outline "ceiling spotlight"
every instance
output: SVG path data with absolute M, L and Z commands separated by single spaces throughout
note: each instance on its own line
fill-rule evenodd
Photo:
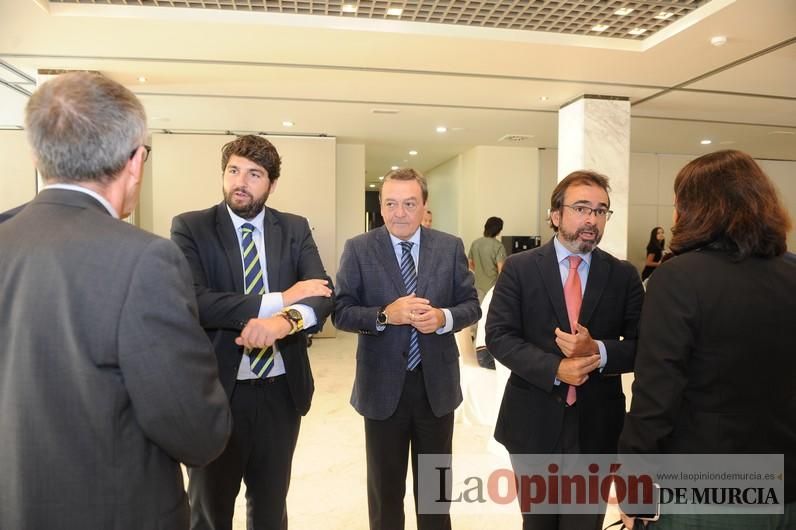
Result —
M 620 16 L 624 16 L 628 15 L 634 11 L 634 9 L 632 8 L 621 8 L 614 11 L 614 15 Z
M 375 188 L 376 186 L 376 184 L 371 183 L 370 185 L 369 183 L 369 188 Z
M 394 171 L 398 170 L 399 168 L 400 167 L 396 165 L 392 165 L 394 166 L 391 166 L 391 170 Z
M 436 132 L 439 133 L 444 133 L 448 131 L 447 127 L 443 126 L 440 126 L 436 127 Z
M 629 29 L 628 34 L 631 35 L 636 36 L 644 34 L 647 30 L 648 29 L 640 28 L 635 28 L 630 30 Z
M 658 20 L 666 20 L 672 17 L 675 14 L 672 12 L 663 11 L 653 17 L 654 18 Z
M 386 176 L 380 176 L 378 177 L 380 181 L 383 181 L 385 177 Z
M 710 39 L 710 44 L 717 47 L 722 46 L 727 43 L 727 37 L 725 36 L 715 36 Z
M 283 121 L 282 124 L 285 127 L 292 127 L 294 126 L 294 122 L 290 121 Z
M 700 141 L 700 144 L 704 145 L 708 145 L 712 144 L 712 140 L 708 139 L 704 139 Z
M 600 24 L 592 26 L 591 31 L 598 32 L 602 32 L 608 29 L 610 27 L 607 25 L 603 24 Z
M 548 96 L 540 96 L 539 99 L 541 101 L 547 101 L 549 99 Z
M 403 9 L 401 8 L 388 8 L 386 14 L 389 16 L 401 16 Z
M 419 152 L 415 150 L 411 150 L 407 153 L 411 156 L 416 156 L 418 153 Z
M 357 6 L 352 4 L 344 4 L 342 7 L 342 12 L 349 13 L 356 13 L 357 11 Z
M 145 83 L 147 80 L 148 79 L 144 76 L 139 76 L 137 79 L 139 83 Z

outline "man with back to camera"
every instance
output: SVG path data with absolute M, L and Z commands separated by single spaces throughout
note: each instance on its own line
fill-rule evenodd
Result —
M 225 452 L 207 467 L 189 470 L 192 529 L 231 530 L 235 502 L 242 479 L 246 482 L 247 526 L 253 530 L 278 530 L 287 528 L 286 499 L 301 416 L 307 413 L 315 389 L 307 353 L 307 333 L 317 332 L 333 309 L 331 283 L 326 274 L 306 218 L 264 207 L 269 195 L 276 190 L 282 161 L 275 147 L 265 138 L 248 134 L 226 144 L 222 150 L 223 202 L 206 210 L 185 213 L 173 218 L 171 237 L 184 252 L 192 269 L 201 322 L 215 346 L 221 381 L 230 400 L 233 416 L 233 433 Z
M 428 194 L 426 180 L 420 173 L 408 168 L 390 172 L 385 176 L 380 193 L 381 211 L 385 225 L 351 239 L 345 245 L 337 277 L 338 289 L 333 320 L 338 329 L 359 333 L 356 357 L 356 375 L 350 403 L 364 416 L 366 444 L 369 518 L 371 530 L 402 530 L 404 526 L 404 499 L 408 459 L 411 451 L 415 505 L 418 512 L 418 454 L 452 454 L 453 410 L 462 402 L 457 345 L 453 333 L 477 321 L 480 315 L 477 296 L 461 239 L 448 234 L 420 227 Z M 417 514 L 418 530 L 450 529 L 449 514 Z
M 597 247 L 611 214 L 608 178 L 591 171 L 575 171 L 559 182 L 552 194 L 549 221 L 556 234 L 552 240 L 541 247 L 510 256 L 506 261 L 493 293 L 486 325 L 486 340 L 489 351 L 512 372 L 505 391 L 495 430 L 495 437 L 512 454 L 615 453 L 625 414 L 625 402 L 619 375 L 633 370 L 643 291 L 638 273 L 630 263 L 617 259 Z M 584 530 L 600 528 L 605 514 L 535 514 L 523 513 L 523 530 L 550 529 Z M 516 472 L 522 463 L 514 462 Z
M 29 100 L 26 110 L 26 130 L 45 187 L 31 202 L 0 226 L 0 290 L 8 302 L 0 317 L 0 529 L 153 528 L 187 530 L 190 515 L 179 463 L 202 465 L 217 457 L 225 446 L 231 427 L 230 411 L 218 378 L 212 347 L 199 325 L 188 265 L 176 245 L 119 220 L 129 215 L 138 202 L 143 166 L 151 149 L 144 144 L 147 132 L 144 108 L 129 90 L 97 73 L 65 73 L 42 85 Z

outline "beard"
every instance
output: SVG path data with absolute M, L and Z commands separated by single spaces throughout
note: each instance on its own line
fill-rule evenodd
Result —
M 561 240 L 567 243 L 571 250 L 577 250 L 578 253 L 587 253 L 592 251 L 601 240 L 602 234 L 596 225 L 589 224 L 579 227 L 574 233 L 566 231 L 563 227 L 559 227 L 558 236 Z M 593 240 L 583 240 L 579 239 L 583 232 L 591 232 L 595 235 Z
M 267 191 L 259 198 L 255 199 L 248 190 L 240 188 L 236 188 L 224 193 L 225 202 L 234 213 L 244 219 L 250 220 L 258 215 L 265 205 L 268 195 Z M 247 195 L 249 200 L 242 204 L 235 202 L 234 195 L 236 191 Z

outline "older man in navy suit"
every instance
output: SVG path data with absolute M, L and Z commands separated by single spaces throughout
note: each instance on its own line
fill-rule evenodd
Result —
M 419 454 L 450 454 L 452 449 L 453 411 L 462 401 L 457 347 L 453 333 L 476 322 L 480 315 L 478 300 L 461 239 L 421 226 L 428 194 L 425 178 L 413 169 L 402 169 L 386 174 L 381 192 L 381 212 L 386 225 L 349 240 L 346 244 L 337 277 L 338 287 L 334 323 L 340 329 L 360 333 L 356 356 L 357 366 L 351 403 L 365 419 L 370 530 L 399 530 L 404 528 L 403 502 L 409 452 L 412 458 L 415 501 L 417 507 L 417 463 Z M 449 515 L 417 514 L 418 530 L 451 528 Z

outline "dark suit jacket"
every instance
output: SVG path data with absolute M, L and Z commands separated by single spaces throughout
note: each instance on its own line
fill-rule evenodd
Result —
M 642 316 L 631 407 L 620 441 L 622 452 L 649 453 L 785 453 L 786 502 L 796 501 L 796 388 L 793 383 L 796 372 L 796 353 L 792 336 L 796 319 L 796 256 L 791 253 L 772 259 L 751 258 L 734 263 L 726 253 L 714 250 L 702 250 L 685 253 L 665 262 L 650 279 Z
M 1 213 L 0 214 L 0 224 L 10 219 L 21 211 L 29 203 L 26 203 L 21 205 Z
M 243 350 L 233 342 L 247 321 L 258 316 L 261 300 L 261 295 L 245 295 L 241 252 L 234 226 L 224 202 L 205 210 L 185 213 L 174 218 L 171 230 L 172 240 L 182 249 L 192 270 L 201 323 L 215 346 L 221 382 L 228 395 L 232 394 Z M 272 293 L 285 291 L 298 281 L 312 279 L 328 279 L 307 221 L 303 217 L 266 208 L 264 220 L 266 263 L 269 289 Z M 315 327 L 286 337 L 277 343 L 285 364 L 288 382 L 294 404 L 301 415 L 308 413 L 314 389 L 314 384 L 307 352 L 306 332 L 312 333 L 319 330 L 332 310 L 333 300 L 323 297 L 314 297 L 300 301 L 313 309 L 318 322 Z
M 380 333 L 376 328 L 376 317 L 380 308 L 407 294 L 387 228 L 381 227 L 348 240 L 344 249 L 338 274 L 334 322 L 338 329 L 360 333 L 356 355 L 357 365 L 351 403 L 358 412 L 367 418 L 380 420 L 390 417 L 396 409 L 402 392 L 406 372 L 410 327 L 389 325 Z M 428 299 L 433 307 L 450 309 L 453 320 L 453 331 L 445 334 L 419 334 L 423 372 L 428 397 L 433 413 L 439 417 L 453 411 L 462 401 L 458 360 L 459 354 L 453 333 L 476 322 L 481 315 L 472 274 L 468 269 L 462 241 L 458 238 L 439 231 L 421 228 L 416 295 Z
M 497 360 L 507 366 L 512 372 L 505 391 L 496 426 L 495 437 L 512 453 L 547 453 L 553 450 L 561 432 L 568 384 L 554 385 L 557 369 L 563 355 L 555 342 L 555 327 L 571 333 L 553 240 L 541 247 L 509 256 L 495 287 L 486 323 L 487 347 Z M 585 384 L 578 387 L 578 410 L 581 453 L 614 452 L 625 412 L 625 401 L 619 374 L 632 371 L 636 346 L 637 331 L 643 296 L 643 289 L 637 272 L 631 264 L 619 260 L 599 249 L 594 249 L 579 318 L 594 339 L 604 341 L 607 353 L 607 363 L 602 372 L 594 371 Z
M 74 190 L 43 190 L 25 209 L 0 226 L 0 284 L 4 302 L 0 315 L 0 477 L 0 528 L 7 529 L 188 529 L 189 513 L 179 462 L 204 466 L 224 450 L 231 425 L 229 407 L 219 381 L 211 345 L 200 326 L 188 266 L 178 248 L 172 243 L 113 218 L 96 199 Z

